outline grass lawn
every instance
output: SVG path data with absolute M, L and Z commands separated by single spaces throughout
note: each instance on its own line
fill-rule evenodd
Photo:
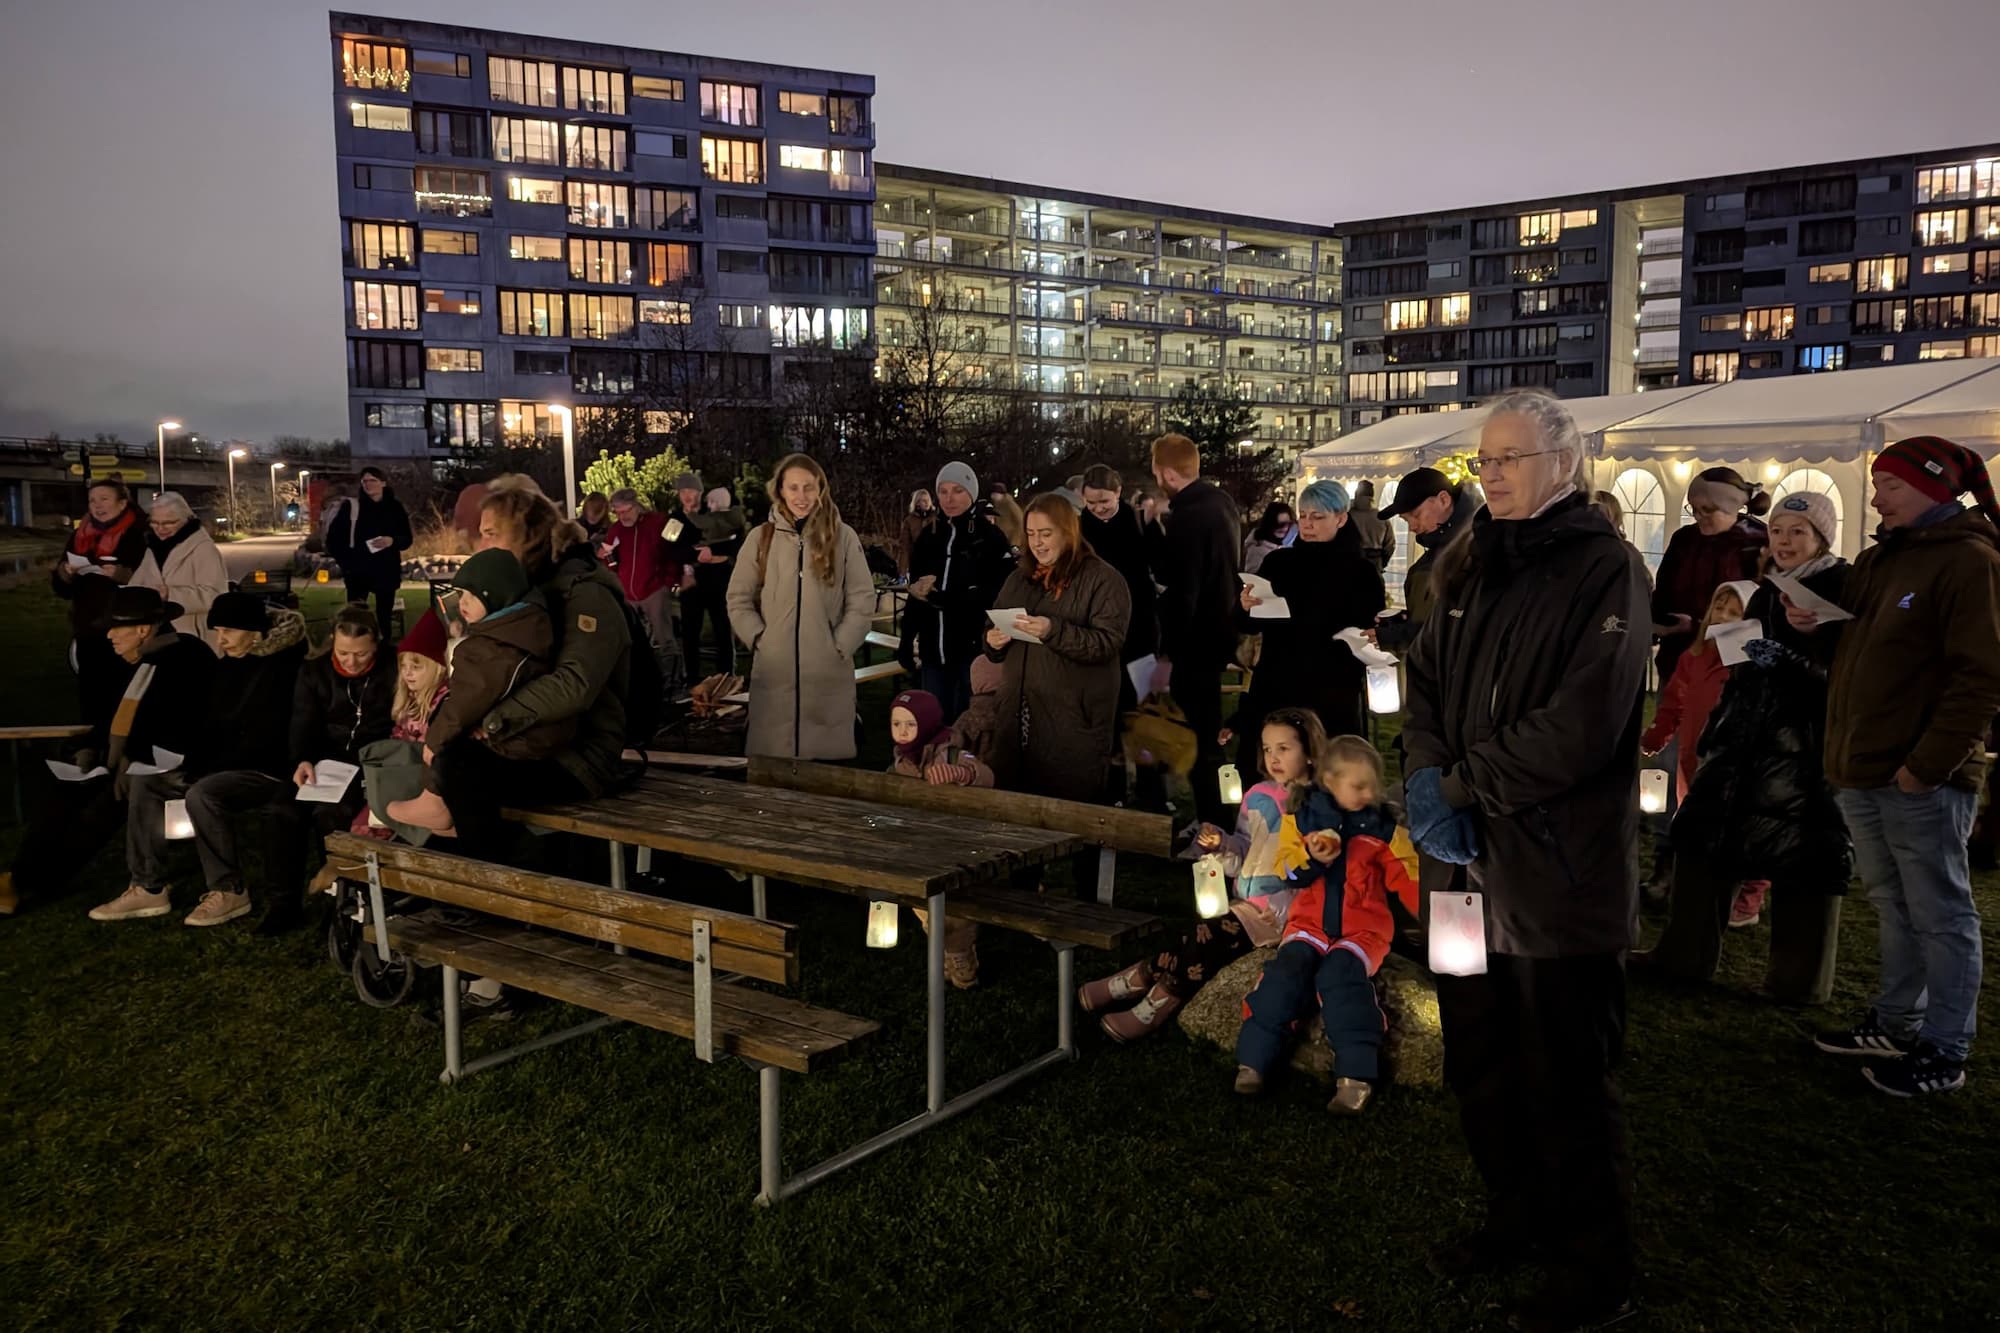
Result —
M 120 885 L 117 851 L 108 848 L 75 897 L 0 925 L 0 1064 L 0 1328 L 51 1328 L 1326 1328 L 1445 1330 L 1487 1328 L 1510 1283 L 1446 1290 L 1421 1270 L 1427 1243 L 1476 1219 L 1478 1190 L 1446 1095 L 1390 1088 L 1358 1122 L 1330 1119 L 1318 1086 L 1286 1086 L 1261 1104 L 1234 1098 L 1227 1058 L 1173 1034 L 1117 1049 L 1080 1021 L 1082 1058 L 771 1210 L 755 1208 L 755 1078 L 741 1065 L 700 1066 L 685 1041 L 616 1028 L 441 1088 L 441 1034 L 419 1009 L 365 1009 L 309 933 L 268 940 L 234 928 L 189 932 L 173 917 L 109 928 L 82 913 Z M 2000 1135 L 2000 1085 L 1982 1056 L 1964 1093 L 1912 1106 L 1867 1090 L 1856 1069 L 1810 1051 L 1807 1032 L 1864 1001 L 1875 960 L 1872 911 L 1850 899 L 1836 1008 L 1792 1014 L 1747 997 L 1762 965 L 1763 929 L 1732 935 L 1725 987 L 1696 996 L 1634 991 L 1625 1079 L 1637 1170 L 1644 1309 L 1629 1329 L 1748 1330 L 1966 1329 L 1991 1322 L 2000 1234 L 1990 1192 Z M 922 957 L 913 923 L 896 951 L 867 952 L 858 901 L 774 886 L 772 913 L 803 928 L 805 999 L 882 1020 L 882 1044 L 829 1074 L 786 1079 L 787 1162 L 796 1168 L 899 1120 L 922 1104 Z M 1026 1059 L 1052 1039 L 1048 949 L 987 931 L 982 988 L 949 998 L 953 1090 Z M 2 721 L 63 720 L 71 714 L 57 618 L 38 588 L 0 593 Z M 1132 864 L 1120 872 L 1120 901 L 1182 919 L 1190 896 L 1182 869 Z M 572 1017 L 545 1008 L 468 1035 L 468 1058 Z M 676 894 L 741 907 L 748 894 L 722 877 L 687 875 Z M 1081 951 L 1079 980 L 1124 961 Z M 1986 879 L 1981 907 L 2000 913 L 2000 880 Z M 886 710 L 886 688 L 864 697 L 870 721 Z

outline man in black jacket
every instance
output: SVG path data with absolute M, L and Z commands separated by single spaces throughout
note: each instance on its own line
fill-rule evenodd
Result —
M 988 624 L 986 615 L 1012 568 L 1005 539 L 992 523 L 976 512 L 977 478 L 967 463 L 953 460 L 942 468 L 933 483 L 939 517 L 918 538 L 911 551 L 908 603 L 904 607 L 898 658 L 906 670 L 917 673 L 921 687 L 938 698 L 946 721 L 956 720 L 971 703 L 970 666 L 983 650 L 982 639 Z
M 1583 489 L 1584 447 L 1573 418 L 1551 395 L 1522 391 L 1502 397 L 1483 428 L 1477 456 L 1489 509 L 1438 562 L 1435 608 L 1410 653 L 1405 797 L 1430 911 L 1440 898 L 1476 897 L 1485 937 L 1477 974 L 1437 978 L 1446 1072 L 1487 1197 L 1486 1225 L 1432 1255 L 1432 1270 L 1453 1279 L 1541 1257 L 1550 1284 L 1515 1313 L 1515 1328 L 1552 1331 L 1594 1327 L 1628 1309 L 1635 1266 L 1630 1229 L 1631 1175 L 1616 1075 L 1625 1030 L 1625 959 L 1637 923 L 1638 739 L 1650 637 L 1647 571 Z
M 1436 468 L 1420 467 L 1407 474 L 1398 484 L 1394 498 L 1379 516 L 1385 527 L 1390 519 L 1401 517 L 1422 553 L 1407 567 L 1403 585 L 1404 615 L 1384 619 L 1377 627 L 1376 641 L 1384 649 L 1401 652 L 1413 643 L 1432 606 L 1431 572 L 1440 552 L 1467 527 L 1486 499 L 1473 481 L 1454 483 Z
M 1160 599 L 1160 646 L 1153 690 L 1168 689 L 1196 735 L 1197 755 L 1190 779 L 1200 820 L 1222 827 L 1233 827 L 1219 789 L 1217 772 L 1222 763 L 1220 679 L 1235 650 L 1241 520 L 1233 501 L 1211 482 L 1201 479 L 1199 448 L 1186 436 L 1169 433 L 1152 444 L 1152 471 L 1157 482 L 1171 498 L 1161 565 L 1155 572 L 1164 590 Z
M 1104 464 L 1095 464 L 1083 474 L 1080 492 L 1085 508 L 1080 520 L 1082 534 L 1096 553 L 1118 571 L 1127 583 L 1131 612 L 1120 660 L 1125 665 L 1158 651 L 1158 593 L 1153 581 L 1147 537 L 1137 511 L 1123 498 L 1121 474 Z M 1129 675 L 1121 687 L 1121 713 L 1137 702 Z

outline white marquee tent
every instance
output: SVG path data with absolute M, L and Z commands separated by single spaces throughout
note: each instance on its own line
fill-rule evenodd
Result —
M 1672 530 L 1685 522 L 1686 484 L 1702 468 L 1726 464 L 1779 495 L 1801 488 L 1831 494 L 1841 523 L 1835 546 L 1851 559 L 1871 522 L 1866 511 L 1869 460 L 1884 444 L 1912 434 L 1938 434 L 1990 454 L 2000 450 L 2000 363 L 1982 360 L 1949 360 L 1855 371 L 1746 380 L 1566 401 L 1590 447 L 1594 484 L 1617 495 L 1627 513 L 1627 534 L 1655 565 Z M 1485 409 L 1392 417 L 1303 454 L 1300 467 L 1307 477 L 1376 481 L 1379 502 L 1387 503 L 1396 478 L 1415 467 L 1475 451 Z

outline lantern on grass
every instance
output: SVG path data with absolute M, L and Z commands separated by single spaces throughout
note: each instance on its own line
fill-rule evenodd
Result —
M 1218 770 L 1218 779 L 1220 799 L 1223 804 L 1239 804 L 1243 798 L 1243 787 L 1239 771 L 1234 764 L 1224 764 Z
M 866 947 L 886 949 L 895 947 L 898 941 L 899 905 L 890 901 L 872 901 L 869 905 L 866 933 Z
M 315 581 L 317 584 L 324 585 L 330 582 L 328 569 L 320 568 L 315 572 Z
M 168 800 L 164 806 L 164 836 L 168 841 L 190 840 L 196 835 L 190 818 L 185 800 Z
M 1664 813 L 1667 807 L 1669 775 L 1665 769 L 1645 769 L 1640 776 L 1640 808 L 1643 813 L 1652 814 Z
M 268 583 L 268 574 L 266 570 L 259 569 L 253 573 L 253 582 L 259 585 Z
M 1400 707 L 1400 692 L 1396 667 L 1392 665 L 1369 666 L 1366 671 L 1366 687 L 1367 705 L 1370 712 L 1380 715 L 1394 714 Z
M 1212 853 L 1201 856 L 1193 865 L 1196 912 L 1202 919 L 1212 919 L 1222 916 L 1228 909 L 1228 897 L 1226 877 L 1223 871 L 1222 858 L 1217 854 Z

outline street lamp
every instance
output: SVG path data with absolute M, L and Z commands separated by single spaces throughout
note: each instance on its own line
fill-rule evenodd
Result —
M 279 512 L 278 494 L 276 488 L 276 473 L 288 466 L 282 460 L 270 464 L 270 486 L 273 527 L 277 525 Z
M 298 475 L 298 483 L 300 499 L 300 512 L 302 522 L 307 518 L 306 512 L 310 504 L 309 490 L 307 484 L 311 469 L 301 469 Z
M 236 460 L 248 456 L 248 451 L 240 447 L 227 451 L 228 486 L 229 490 L 229 520 L 233 533 L 236 529 L 234 521 L 239 514 L 234 476 L 234 465 Z
M 158 450 L 159 474 L 159 491 L 163 493 L 166 489 L 166 458 L 164 444 L 164 432 L 169 429 L 181 429 L 181 423 L 176 420 L 163 420 L 156 424 L 156 438 Z
M 564 455 L 565 492 L 562 511 L 573 518 L 576 494 L 573 413 L 569 406 L 550 403 L 545 405 L 547 410 L 557 415 L 561 421 Z

